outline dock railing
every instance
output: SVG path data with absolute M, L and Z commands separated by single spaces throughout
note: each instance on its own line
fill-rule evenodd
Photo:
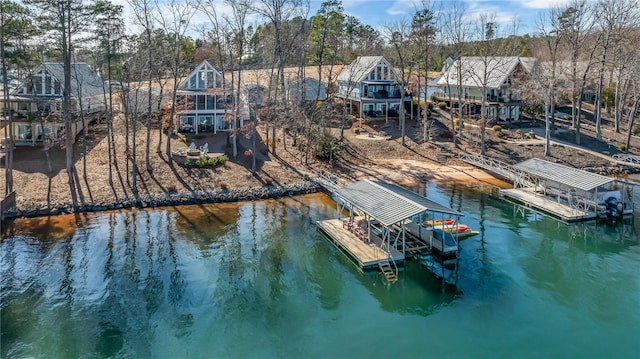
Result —
M 337 189 L 340 182 L 341 181 L 339 177 L 329 172 L 323 171 L 314 171 L 314 181 L 318 183 L 324 187 L 328 191 L 332 193 Z
M 475 153 L 464 152 L 459 154 L 459 158 L 465 162 L 470 164 L 487 170 L 513 182 L 515 187 L 530 187 L 535 185 L 535 181 L 526 173 L 517 169 L 505 162 Z

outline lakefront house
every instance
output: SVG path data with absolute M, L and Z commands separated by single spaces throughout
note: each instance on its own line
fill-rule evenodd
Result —
M 335 95 L 348 103 L 351 113 L 363 117 L 398 117 L 401 108 L 406 108 L 411 102 L 410 96 L 406 95 L 404 107 L 400 104 L 401 94 L 404 89 L 401 78 L 395 68 L 382 56 L 362 56 L 357 58 L 340 73 L 337 78 L 338 90 Z
M 463 56 L 456 59 L 451 58 L 446 61 L 442 72 L 442 76 L 437 83 L 439 89 L 435 96 L 437 101 L 442 101 L 455 108 L 461 101 L 463 108 L 463 114 L 473 117 L 479 117 L 483 100 L 485 105 L 485 117 L 492 120 L 507 120 L 519 118 L 522 102 L 514 90 L 514 79 L 528 72 L 534 61 L 533 58 L 493 56 L 488 57 L 474 56 Z
M 66 133 L 62 109 L 64 84 L 64 67 L 62 63 L 44 62 L 32 70 L 11 93 L 9 109 L 13 118 L 11 129 L 9 127 L 7 117 L 3 117 L 3 138 L 8 138 L 11 132 L 16 146 L 35 145 L 58 140 Z M 70 113 L 73 119 L 71 132 L 75 135 L 81 132 L 91 119 L 106 110 L 106 99 L 103 79 L 85 63 L 71 63 Z
M 223 75 L 205 59 L 178 86 L 176 96 L 178 125 L 177 127 L 179 132 L 201 133 L 205 132 L 212 133 L 233 129 L 233 122 L 224 117 L 231 112 L 234 106 L 233 95 L 225 92 Z M 241 116 L 241 123 L 245 117 Z

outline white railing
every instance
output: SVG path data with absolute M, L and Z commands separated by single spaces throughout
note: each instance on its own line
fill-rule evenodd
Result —
M 518 187 L 527 187 L 534 186 L 535 182 L 528 174 L 514 168 L 510 164 L 488 157 L 477 154 L 466 152 L 459 154 L 459 158 L 465 162 L 492 172 L 502 176 L 512 181 Z
M 338 187 L 338 185 L 341 181 L 339 177 L 328 172 L 322 171 L 313 171 L 315 179 L 313 180 L 321 185 L 330 192 L 334 192 Z

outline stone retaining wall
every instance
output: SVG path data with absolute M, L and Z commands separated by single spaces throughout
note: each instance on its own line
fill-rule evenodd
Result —
M 144 195 L 137 199 L 133 197 L 123 198 L 116 202 L 87 204 L 74 211 L 72 203 L 52 203 L 50 209 L 45 202 L 30 202 L 18 208 L 14 207 L 7 210 L 4 218 L 32 217 L 74 213 L 75 212 L 93 212 L 138 207 L 138 208 L 185 205 L 227 202 L 249 201 L 320 192 L 323 190 L 322 186 L 313 180 L 304 182 L 280 186 L 268 186 L 253 188 L 207 191 L 179 192 L 163 193 Z

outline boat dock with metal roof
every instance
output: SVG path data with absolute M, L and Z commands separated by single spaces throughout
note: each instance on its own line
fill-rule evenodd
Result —
M 337 200 L 337 211 L 339 218 L 318 221 L 317 225 L 331 239 L 332 243 L 347 253 L 356 261 L 360 268 L 367 269 L 378 267 L 389 281 L 397 280 L 398 267 L 406 258 L 420 253 L 424 250 L 429 254 L 436 253 L 446 248 L 449 254 L 448 259 L 457 258 L 458 246 L 456 238 L 446 243 L 438 243 L 442 240 L 432 234 L 425 242 L 419 238 L 409 238 L 407 227 L 412 224 L 421 225 L 426 220 L 439 216 L 443 219 L 447 217 L 455 217 L 456 221 L 463 214 L 399 186 L 379 181 L 362 180 L 345 187 L 334 189 L 333 194 Z M 344 215 L 348 210 L 348 216 Z
M 570 167 L 537 158 L 533 158 L 514 165 L 516 175 L 514 179 L 514 189 L 500 189 L 500 194 L 518 203 L 568 222 L 597 219 L 616 219 L 633 213 L 634 207 L 632 198 L 635 185 L 609 177 Z

